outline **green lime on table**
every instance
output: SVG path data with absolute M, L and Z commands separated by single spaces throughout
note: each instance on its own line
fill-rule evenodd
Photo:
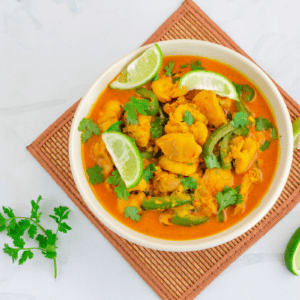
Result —
M 295 275 L 299 276 L 300 266 L 300 228 L 298 228 L 294 234 L 292 236 L 287 246 L 284 257 L 287 268 Z
M 300 149 L 300 118 L 297 118 L 292 124 L 293 128 L 294 144 L 294 148 L 296 149 Z
M 181 79 L 179 85 L 180 89 L 185 85 L 189 91 L 194 89 L 201 90 L 207 90 L 212 91 L 219 95 L 223 97 L 227 97 L 234 100 L 239 101 L 239 98 L 236 89 L 230 80 L 229 80 L 224 76 L 218 73 L 213 72 L 204 70 L 192 71 L 185 74 Z
M 130 63 L 124 71 L 119 75 L 115 81 L 110 84 L 111 89 L 119 89 L 126 90 L 135 88 L 139 87 L 143 85 L 152 79 L 159 71 L 162 65 L 163 57 L 162 52 L 160 48 L 156 43 L 148 49 L 140 56 Z
M 113 161 L 121 176 L 127 188 L 132 188 L 136 186 L 140 181 L 142 177 L 143 173 L 143 161 L 140 153 L 137 147 L 131 138 L 122 133 L 118 132 L 106 132 L 102 134 L 102 138 L 111 156 Z

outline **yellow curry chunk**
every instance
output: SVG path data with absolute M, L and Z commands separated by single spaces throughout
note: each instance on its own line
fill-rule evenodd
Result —
M 147 147 L 150 139 L 151 133 L 150 135 L 151 123 L 152 118 L 153 117 L 144 115 L 138 114 L 138 123 L 137 125 L 125 123 L 126 124 L 123 132 L 127 132 L 131 137 L 135 139 L 138 146 L 141 147 Z
M 175 174 L 167 172 L 164 171 L 159 168 L 157 168 L 157 170 L 155 173 L 155 174 L 153 182 L 153 187 L 158 191 L 162 193 L 172 192 L 178 189 L 178 188 L 180 184 L 180 179 L 177 174 Z
M 205 115 L 208 120 L 208 123 L 211 124 L 217 128 L 226 123 L 227 123 L 227 120 L 225 115 L 219 103 L 215 93 L 211 91 L 206 91 L 204 90 L 200 92 L 193 98 L 193 102 L 197 107 L 202 114 Z
M 156 140 L 156 144 L 160 147 L 165 156 L 171 160 L 179 162 L 189 162 L 195 159 L 201 154 L 202 150 L 201 146 L 196 143 L 194 138 L 192 134 L 176 133 L 170 133 L 172 134 L 167 134 Z
M 260 145 L 257 141 L 248 137 L 244 137 L 240 136 L 235 138 L 230 141 L 229 150 L 230 148 L 229 156 L 235 159 L 234 165 L 235 167 L 235 173 L 237 174 L 241 174 L 245 172 L 253 160 Z
M 188 176 L 196 172 L 197 169 L 199 164 L 198 162 L 191 163 L 187 163 L 179 162 L 172 160 L 171 160 L 164 155 L 159 158 L 159 166 L 163 169 L 168 171 L 172 173 Z
M 109 127 L 115 123 L 120 119 L 122 111 L 122 107 L 120 103 L 117 101 L 111 101 L 106 104 L 104 112 L 100 113 L 100 117 L 98 120 L 99 126 L 102 132 L 106 131 Z

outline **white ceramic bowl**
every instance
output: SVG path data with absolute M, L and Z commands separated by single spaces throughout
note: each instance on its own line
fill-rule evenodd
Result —
M 110 215 L 101 205 L 97 200 L 86 179 L 81 157 L 81 150 L 80 133 L 77 129 L 79 123 L 82 118 L 87 116 L 90 110 L 100 94 L 117 74 L 123 70 L 126 65 L 151 45 L 144 46 L 128 54 L 113 64 L 100 75 L 92 85 L 82 99 L 77 109 L 72 125 L 70 134 L 69 153 L 72 173 L 77 187 L 82 197 L 95 216 L 110 229 L 122 237 L 130 241 L 143 246 L 159 250 L 172 251 L 190 251 L 199 250 L 216 246 L 231 240 L 244 233 L 252 227 L 264 217 L 274 204 L 282 191 L 288 177 L 292 161 L 293 151 L 293 139 L 291 121 L 288 111 L 283 99 L 275 86 L 268 76 L 255 64 L 243 56 L 234 51 L 219 45 L 203 41 L 187 40 L 172 40 L 174 41 L 159 42 L 158 44 L 161 48 L 164 56 L 173 55 L 195 55 L 217 60 L 230 66 L 239 71 L 249 78 L 254 85 L 259 88 L 262 93 L 269 101 L 275 114 L 280 138 L 281 151 L 276 173 L 268 192 L 262 200 L 260 205 L 245 218 L 240 222 L 227 230 L 212 236 L 201 239 L 185 241 L 171 241 L 150 237 L 137 232 L 125 226 Z M 275 163 L 271 157 L 269 163 Z

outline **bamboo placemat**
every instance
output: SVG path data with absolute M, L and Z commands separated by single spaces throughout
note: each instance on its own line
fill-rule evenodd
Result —
M 193 299 L 211 282 L 246 250 L 267 232 L 299 202 L 300 182 L 299 170 L 300 152 L 295 150 L 292 168 L 288 180 L 282 193 L 275 205 L 259 223 L 243 235 L 225 244 L 207 250 L 181 253 L 157 251 L 142 247 L 123 239 L 112 232 L 101 223 L 92 213 L 85 204 L 76 188 L 70 169 L 68 154 L 68 142 L 71 123 L 79 101 L 78 101 L 32 143 L 28 149 L 45 169 L 89 219 L 162 299 L 173 300 Z M 199 9 L 191 0 L 187 0 L 145 43 L 146 44 L 158 41 L 177 39 L 196 39 L 210 41 L 230 48 L 248 57 L 222 30 Z M 285 100 L 292 120 L 300 116 L 300 106 L 288 96 L 279 86 L 278 88 Z

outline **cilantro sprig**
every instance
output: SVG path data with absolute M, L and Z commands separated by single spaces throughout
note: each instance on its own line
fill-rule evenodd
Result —
M 155 164 L 151 163 L 152 164 L 147 165 L 145 169 L 144 168 L 144 172 L 143 175 L 146 182 L 149 183 L 149 180 L 153 178 L 153 174 L 156 170 Z
M 180 179 L 180 181 L 186 191 L 188 189 L 192 191 L 193 190 L 197 188 L 198 184 L 195 178 L 191 177 L 188 177 Z
M 194 70 L 205 70 L 205 68 L 201 66 L 201 63 L 198 59 L 196 62 L 191 64 L 191 69 Z
M 144 99 L 138 99 L 131 96 L 130 101 L 125 104 L 124 106 L 124 110 L 127 112 L 126 115 L 127 120 L 128 124 L 138 125 L 138 121 L 137 112 L 140 114 L 145 115 L 147 115 L 147 110 L 149 110 L 150 104 L 150 103 L 148 100 Z
M 256 118 L 255 121 L 256 129 L 257 131 L 268 130 L 269 128 L 273 128 L 273 125 L 268 119 L 260 117 L 258 118 Z
M 86 171 L 87 173 L 89 178 L 89 182 L 93 185 L 95 185 L 95 183 L 99 184 L 105 181 L 104 175 L 103 172 L 103 167 L 101 167 L 97 164 L 93 167 L 89 168 L 88 167 Z
M 175 64 L 175 61 L 170 61 L 169 64 L 164 66 L 165 74 L 167 76 L 172 76 L 172 71 Z
M 249 123 L 247 118 L 247 114 L 244 112 L 239 112 L 235 113 L 233 120 L 229 122 L 236 128 L 240 127 L 238 126 L 244 127 Z
M 126 201 L 130 195 L 123 180 L 122 179 L 120 174 L 118 170 L 114 170 L 112 173 L 112 175 L 106 179 L 106 182 L 115 186 L 114 192 L 116 193 L 118 198 L 121 199 L 123 198 Z
M 42 199 L 42 196 L 38 196 L 37 201 L 32 200 L 31 202 L 32 208 L 30 217 L 16 217 L 12 208 L 2 207 L 4 213 L 8 217 L 4 217 L 0 212 L 0 232 L 1 232 L 7 229 L 7 235 L 12 239 L 14 247 L 9 246 L 6 242 L 4 245 L 3 251 L 12 258 L 13 263 L 18 259 L 20 251 L 22 253 L 18 262 L 20 266 L 29 259 L 33 258 L 34 254 L 32 250 L 40 250 L 45 257 L 53 260 L 54 264 L 54 277 L 57 278 L 57 268 L 56 259 L 57 255 L 56 246 L 58 232 L 68 233 L 72 228 L 63 221 L 69 218 L 68 217 L 70 211 L 68 207 L 62 206 L 54 208 L 54 215 L 49 215 L 58 225 L 56 232 L 48 229 L 47 230 L 39 224 L 42 213 L 38 211 L 40 208 L 39 204 Z M 35 239 L 38 243 L 38 247 L 25 247 L 24 235 L 26 230 L 30 239 Z M 44 232 L 37 235 L 38 230 Z
M 218 192 L 216 196 L 216 199 L 219 205 L 219 213 L 224 209 L 228 207 L 236 204 L 240 204 L 243 202 L 243 198 L 241 194 L 239 194 L 239 192 L 241 187 L 240 185 L 234 188 L 231 188 L 227 186 L 225 186 L 222 192 Z
M 164 131 L 164 120 L 158 117 L 156 117 L 154 121 L 151 123 L 151 127 L 150 131 L 151 133 L 153 138 L 159 138 L 163 135 Z
M 187 125 L 191 125 L 193 124 L 195 119 L 191 112 L 187 110 L 184 112 L 183 121 L 187 123 Z
M 93 134 L 98 135 L 101 133 L 99 126 L 92 121 L 92 119 L 89 119 L 83 118 L 80 122 L 78 129 L 81 133 L 82 131 L 81 138 L 82 143 L 84 143 L 88 140 L 90 139 L 90 138 Z
M 266 140 L 268 141 L 266 141 L 261 145 L 260 149 L 261 151 L 265 151 L 269 146 L 270 145 L 270 141 Z
M 185 65 L 180 65 L 180 68 L 183 69 L 188 67 L 188 64 L 183 64 Z
M 122 132 L 121 126 L 125 123 L 122 121 L 118 121 L 116 122 L 109 127 L 106 131 L 107 132 L 115 131 L 123 133 Z
M 140 219 L 140 215 L 138 214 L 139 212 L 138 208 L 134 206 L 127 206 L 124 211 L 124 215 L 127 219 L 129 217 L 131 220 L 135 221 L 139 221 Z

